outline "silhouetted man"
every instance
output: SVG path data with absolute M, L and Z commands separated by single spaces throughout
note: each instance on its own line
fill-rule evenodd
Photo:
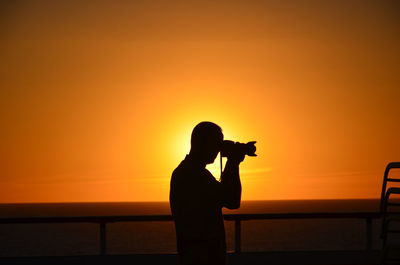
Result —
M 207 164 L 213 163 L 222 146 L 223 140 L 223 133 L 219 126 L 210 122 L 200 122 L 193 130 L 191 137 L 191 148 L 190 152 L 174 171 L 171 178 L 170 189 L 170 206 L 175 223 L 178 252 L 181 264 L 188 265 L 200 264 L 204 265 L 225 264 L 226 253 L 225 232 L 222 211 L 222 206 L 232 210 L 240 207 L 241 195 L 241 184 L 239 174 L 239 164 L 244 160 L 244 155 L 240 154 L 231 155 L 228 159 L 220 180 L 216 180 L 210 172 L 205 168 Z

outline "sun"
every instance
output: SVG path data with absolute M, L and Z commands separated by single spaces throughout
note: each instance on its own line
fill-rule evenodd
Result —
M 189 153 L 190 149 L 190 141 L 191 133 L 193 129 L 201 120 L 197 121 L 190 121 L 182 122 L 181 126 L 177 126 L 169 133 L 172 135 L 171 140 L 166 148 L 171 155 L 170 163 L 174 163 L 174 165 L 178 165 L 185 157 Z M 220 178 L 221 171 L 221 165 L 222 167 L 226 161 L 226 157 L 222 159 L 222 166 L 221 164 L 220 153 L 215 159 L 214 163 L 206 165 L 206 167 L 213 175 L 216 179 Z M 232 139 L 231 127 L 225 126 L 222 128 L 224 135 L 224 139 Z

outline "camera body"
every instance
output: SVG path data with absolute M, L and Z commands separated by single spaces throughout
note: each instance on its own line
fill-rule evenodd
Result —
M 252 141 L 247 143 L 234 142 L 230 140 L 224 140 L 222 144 L 221 151 L 221 156 L 224 157 L 228 157 L 238 155 L 258 156 L 255 153 L 256 149 L 255 145 L 256 141 Z

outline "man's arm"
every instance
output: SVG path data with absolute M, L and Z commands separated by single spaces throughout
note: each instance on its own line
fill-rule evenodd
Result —
M 222 196 L 222 206 L 231 209 L 237 209 L 240 207 L 241 197 L 241 183 L 239 173 L 239 164 L 244 160 L 244 155 L 241 156 L 229 158 L 228 159 L 223 172 L 221 176 Z

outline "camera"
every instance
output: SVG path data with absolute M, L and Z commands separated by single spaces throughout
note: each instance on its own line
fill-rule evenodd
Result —
M 224 157 L 228 157 L 236 155 L 240 155 L 257 156 L 255 153 L 256 149 L 255 145 L 256 141 L 252 141 L 247 143 L 234 142 L 230 140 L 224 140 L 222 144 L 221 151 L 221 156 Z

